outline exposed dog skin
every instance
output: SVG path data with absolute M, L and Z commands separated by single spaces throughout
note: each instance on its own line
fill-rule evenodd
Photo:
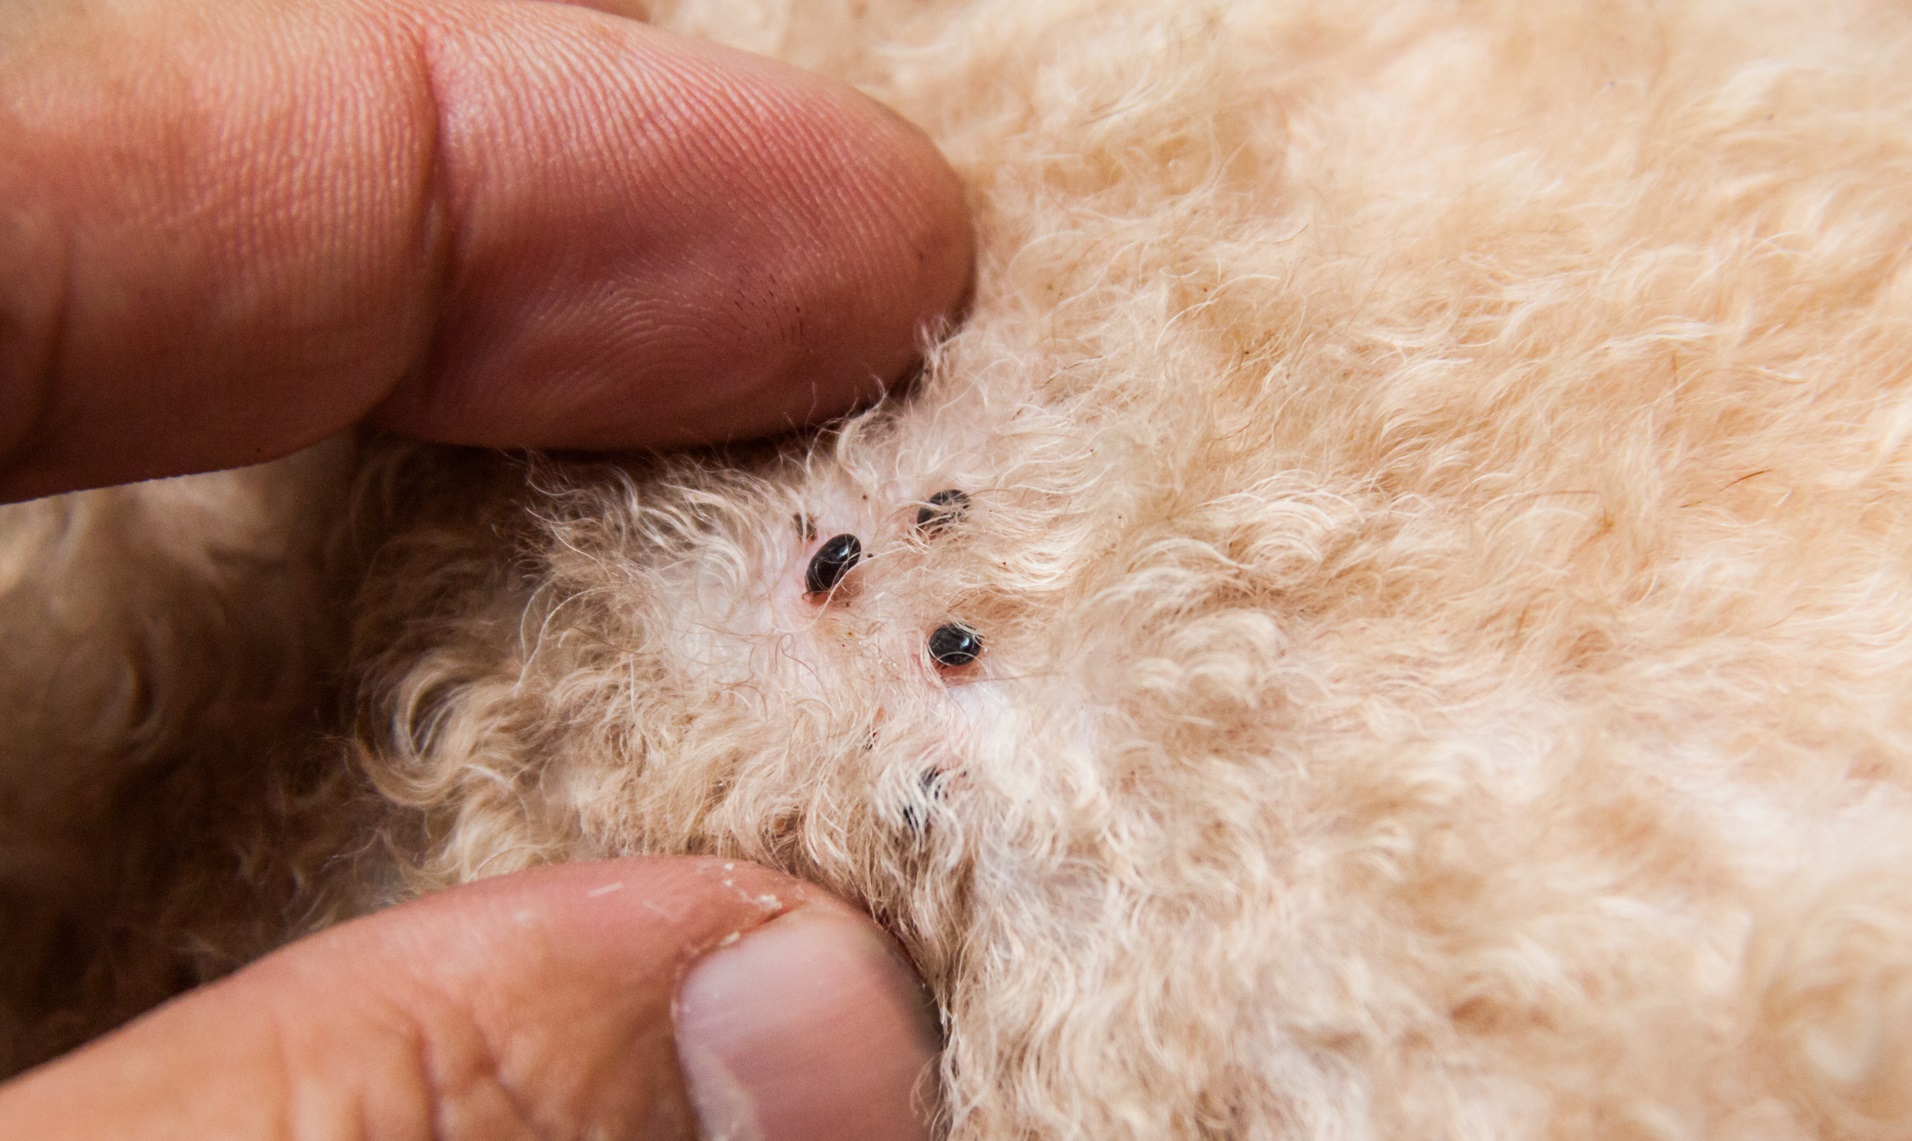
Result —
M 653 18 L 850 79 L 927 129 L 969 182 L 982 254 L 974 304 L 909 393 L 819 437 L 750 449 L 628 461 L 492 457 L 347 440 L 267 468 L 27 504 L 1 515 L 0 848 L 16 1061 L 25 1061 L 306 927 L 409 891 L 548 861 L 636 851 L 726 853 L 796 871 L 859 901 L 900 937 L 942 1002 L 952 1137 L 1904 1136 L 1912 1132 L 1912 10 L 1890 3 L 1431 3 L 681 0 Z

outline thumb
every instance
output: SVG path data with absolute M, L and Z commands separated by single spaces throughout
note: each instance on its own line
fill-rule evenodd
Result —
M 0 1136 L 260 1139 L 353 1136 L 382 1139 L 551 1138 L 869 1139 L 928 1137 L 936 1041 L 921 987 L 870 921 L 815 889 L 751 865 L 692 859 L 634 859 L 550 868 L 467 885 L 346 924 L 290 946 L 0 1089 Z

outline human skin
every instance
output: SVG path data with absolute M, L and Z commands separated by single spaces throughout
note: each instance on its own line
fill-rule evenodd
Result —
M 916 983 L 868 920 L 810 887 L 751 865 L 683 859 L 634 859 L 555 867 L 468 885 L 338 927 L 285 949 L 0 1089 L 0 1136 L 41 1138 L 442 1139 L 511 1137 L 673 1139 L 693 1137 L 693 1101 L 714 1136 L 827 1141 L 928 1137 L 927 1068 L 936 1055 L 935 1031 Z M 738 1091 L 749 1103 L 745 1131 L 728 1134 Z M 701 1087 L 686 1091 L 677 1060 L 681 1049 Z
M 359 422 L 450 443 L 551 448 L 650 448 L 768 433 L 848 410 L 909 367 L 926 328 L 950 314 L 966 290 L 972 252 L 959 186 L 930 143 L 899 119 L 850 91 L 767 61 L 667 35 L 603 10 L 528 0 L 7 0 L 0 26 L 0 500 L 222 467 L 283 455 Z M 710 1135 L 855 1138 L 926 1136 L 923 1075 L 937 1048 L 914 979 L 870 921 L 811 888 L 743 864 L 637 859 L 557 868 L 475 884 L 346 924 L 290 947 L 0 1088 L 0 1137 L 690 1137 L 700 1115 Z
M 666 446 L 768 433 L 844 411 L 909 366 L 925 328 L 950 312 L 967 286 L 971 249 L 959 185 L 929 142 L 898 118 L 852 91 L 770 61 L 675 36 L 586 7 L 513 0 L 8 0 L 0 30 L 0 464 L 0 499 L 267 460 L 361 420 L 445 443 L 551 448 Z

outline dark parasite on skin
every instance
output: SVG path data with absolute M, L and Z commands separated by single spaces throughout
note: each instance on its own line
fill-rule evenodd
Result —
M 928 808 L 944 797 L 947 774 L 939 769 L 929 769 L 919 777 L 919 785 L 923 800 L 919 802 L 904 801 L 900 814 L 903 825 L 912 833 L 921 833 L 928 825 Z
M 971 664 L 981 655 L 983 648 L 982 638 L 974 631 L 955 622 L 941 625 L 931 633 L 928 640 L 928 652 L 931 659 L 937 666 L 957 668 Z
M 806 570 L 806 587 L 809 594 L 816 595 L 826 594 L 836 587 L 861 558 L 862 546 L 859 538 L 850 534 L 839 534 L 827 540 L 811 559 Z
M 917 513 L 916 524 L 917 530 L 932 534 L 942 531 L 960 519 L 967 510 L 969 503 L 969 495 L 958 489 L 947 489 L 931 495 Z

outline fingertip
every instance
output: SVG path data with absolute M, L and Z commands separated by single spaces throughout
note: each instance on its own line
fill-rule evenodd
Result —
M 374 413 L 383 426 L 452 443 L 598 449 L 665 446 L 770 433 L 843 413 L 907 372 L 933 329 L 953 313 L 966 292 L 973 253 L 962 185 L 923 133 L 855 91 L 775 62 L 579 8 L 543 5 L 447 5 L 428 29 L 426 56 L 441 109 L 440 163 L 455 239 L 438 334 L 425 360 Z
M 388 975 L 394 989 L 381 1002 L 416 1024 L 436 1063 L 437 1119 L 464 1121 L 479 1136 L 506 1104 L 557 1133 L 647 1137 L 690 1135 L 731 1141 L 906 1141 L 934 1136 L 940 1103 L 936 1067 L 942 1046 L 932 998 L 892 939 L 864 915 L 809 884 L 748 863 L 707 858 L 639 858 L 550 867 L 472 884 L 407 905 L 409 915 L 376 917 L 359 925 L 371 948 L 343 948 L 345 961 L 372 962 L 398 951 L 420 967 Z
M 939 1034 L 924 987 L 867 920 L 839 908 L 817 904 L 780 917 L 699 961 L 681 986 L 675 1010 L 677 1049 L 691 1100 L 705 1136 L 748 1141 L 823 1141 L 848 1138 L 896 1141 L 932 1137 L 937 1111 L 934 1065 L 940 1050 Z
M 864 915 L 810 885 L 747 863 L 710 859 L 638 859 L 553 867 L 473 884 L 409 905 L 411 924 L 375 919 L 362 926 L 387 954 L 400 940 L 415 942 L 423 976 L 394 975 L 398 1009 L 434 1011 L 419 1022 L 440 1073 L 431 1086 L 460 1096 L 433 1109 L 438 1119 L 467 1121 L 479 1136 L 501 1102 L 555 1130 L 649 1137 L 696 1135 L 735 1141 L 900 1141 L 933 1136 L 939 1105 L 936 1066 L 941 1044 L 932 998 L 888 935 Z M 460 1057 L 480 1057 L 506 1085 L 504 1098 L 490 1097 Z M 480 1052 L 463 1047 L 467 1041 L 490 1043 Z

